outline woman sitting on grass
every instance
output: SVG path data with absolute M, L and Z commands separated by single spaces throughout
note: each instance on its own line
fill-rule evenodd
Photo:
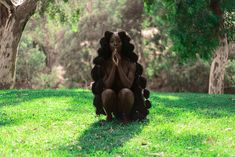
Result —
M 95 82 L 92 86 L 92 90 L 95 96 L 94 100 L 94 104 L 96 108 L 96 114 L 104 114 L 107 116 L 106 120 L 109 121 L 113 118 L 113 115 L 125 123 L 130 120 L 143 119 L 148 115 L 148 110 L 151 106 L 149 99 L 149 91 L 145 89 L 146 85 L 146 79 L 141 76 L 143 69 L 141 65 L 137 63 L 138 57 L 133 51 L 134 49 L 134 45 L 130 43 L 131 38 L 124 32 L 110 32 L 106 31 L 104 37 L 100 41 L 101 47 L 98 51 L 98 56 L 94 60 L 95 65 L 91 73 L 93 78 Z M 144 97 L 147 99 L 144 101 Z

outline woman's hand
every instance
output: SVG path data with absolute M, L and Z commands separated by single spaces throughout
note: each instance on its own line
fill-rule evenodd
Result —
M 119 54 L 118 52 L 117 54 L 117 49 L 115 49 L 112 54 L 112 58 L 113 62 L 117 67 L 119 63 L 119 62 L 121 58 Z
M 118 60 L 117 55 L 115 53 L 112 58 L 113 59 L 113 63 L 117 66 L 119 61 Z

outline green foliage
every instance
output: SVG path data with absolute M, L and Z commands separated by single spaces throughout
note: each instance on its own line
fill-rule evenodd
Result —
M 153 22 L 165 27 L 165 31 L 171 39 L 173 43 L 172 50 L 177 52 L 180 56 L 182 60 L 186 60 L 189 58 L 195 58 L 197 53 L 201 57 L 205 59 L 209 59 L 214 49 L 218 46 L 219 38 L 218 38 L 220 34 L 225 32 L 226 28 L 229 35 L 234 32 L 231 26 L 222 28 L 220 22 L 221 24 L 221 17 L 217 16 L 210 6 L 211 1 L 199 0 L 195 1 L 189 0 L 181 0 L 177 1 L 173 0 L 163 1 L 155 0 L 157 1 L 149 0 L 145 0 L 145 10 L 147 14 L 152 16 L 155 15 Z M 220 6 L 224 14 L 228 13 L 230 17 L 232 16 L 231 5 L 235 2 L 227 0 L 223 3 L 221 2 Z M 232 19 L 228 18 L 224 21 L 231 24 Z M 230 1 L 230 6 L 228 5 Z
M 226 86 L 227 87 L 235 87 L 235 59 L 230 59 L 232 60 L 229 60 L 226 66 L 225 76 Z
M 63 86 L 61 85 L 64 81 L 63 74 L 64 76 L 64 71 L 62 67 L 53 65 L 51 72 L 46 65 L 47 58 L 46 58 L 44 50 L 41 45 L 34 41 L 42 41 L 43 39 L 47 41 L 48 39 L 43 38 L 44 36 L 40 30 L 40 27 L 36 27 L 37 31 L 37 36 L 35 39 L 34 33 L 30 33 L 30 35 L 23 35 L 22 40 L 21 38 L 20 48 L 18 54 L 17 66 L 16 79 L 16 87 L 29 88 L 39 89 L 42 88 L 58 88 Z M 25 33 L 26 34 L 32 31 L 27 26 Z M 47 45 L 50 45 L 50 42 L 47 42 Z M 48 37 L 50 32 L 47 34 L 47 38 Z
M 78 89 L 80 90 L 0 90 L 0 135 L 5 135 L 0 137 L 0 156 L 15 156 L 19 157 L 30 156 L 54 156 L 58 157 L 63 156 L 98 156 L 102 157 L 115 156 L 135 157 L 152 156 L 174 156 L 178 157 L 185 156 L 204 156 L 208 157 L 221 156 L 233 156 L 235 142 L 234 138 L 235 120 L 235 106 L 234 95 L 214 95 L 200 94 L 180 93 L 176 94 L 170 93 L 152 93 L 150 99 L 153 101 L 148 120 L 141 122 L 132 122 L 125 125 L 115 120 L 102 126 L 100 120 L 106 117 L 96 117 L 92 101 L 92 93 L 88 90 Z
M 79 46 L 81 45 L 74 45 L 70 44 L 72 45 L 66 45 L 67 49 L 62 53 L 61 52 L 60 60 L 60 64 L 65 67 L 66 73 L 65 77 L 69 79 L 66 80 L 66 86 L 71 88 L 72 87 L 78 87 L 80 82 L 81 83 L 89 84 L 91 79 L 90 72 L 92 68 L 92 60 L 93 58 L 92 53 L 96 53 L 96 51 L 94 48 L 90 48 L 86 46 L 82 47 Z M 75 39 L 71 39 L 72 41 L 77 40 Z M 75 50 L 71 51 L 71 49 L 72 48 Z
M 32 79 L 33 87 L 35 89 L 40 89 L 57 88 L 63 88 L 64 78 L 63 79 L 64 72 L 63 68 L 60 66 L 54 66 L 51 71 L 50 73 L 40 73 L 37 75 Z
M 81 2 L 76 0 L 72 0 L 70 1 L 66 0 L 60 1 L 51 0 L 47 1 L 45 0 L 41 0 L 40 6 L 38 10 L 38 12 L 41 17 L 48 16 L 48 18 L 54 21 L 54 22 L 64 24 L 70 26 L 72 31 L 75 32 L 77 32 L 77 24 L 79 20 L 81 15 L 80 14 L 81 9 L 83 6 Z
M 23 37 L 21 40 L 20 47 L 18 52 L 18 56 L 16 70 L 16 78 L 17 82 L 30 82 L 33 78 L 35 76 L 42 71 L 42 70 L 45 66 L 45 56 L 43 52 L 36 46 L 36 48 L 32 43 L 32 39 L 27 36 L 23 36 Z
M 151 89 L 155 89 L 159 91 L 184 92 L 188 91 L 193 92 L 202 92 L 206 93 L 208 90 L 208 85 L 209 81 L 208 81 L 210 69 L 210 66 L 208 62 L 203 60 L 198 57 L 197 56 L 197 61 L 188 61 L 187 63 L 181 64 L 180 63 L 178 56 L 172 53 L 167 51 L 157 54 L 155 54 L 155 57 L 152 57 L 154 50 L 153 52 L 149 52 L 149 54 L 147 57 L 148 62 L 146 70 L 145 70 L 147 75 L 149 79 L 149 84 L 148 84 Z
M 167 36 L 160 34 L 163 32 L 157 31 L 156 27 L 151 29 L 147 28 L 142 32 L 148 31 L 146 34 L 152 32 L 152 38 L 144 38 L 144 49 L 145 59 L 148 61 L 145 69 L 145 73 L 148 77 L 148 85 L 150 89 L 154 89 L 160 91 L 183 92 L 189 91 L 192 92 L 208 92 L 208 82 L 210 67 L 209 62 L 203 60 L 198 56 L 196 57 L 196 61 L 191 60 L 182 64 L 181 59 L 178 53 L 172 52 L 170 48 L 170 44 L 168 47 L 164 42 Z
M 205 86 L 207 86 L 208 63 L 197 62 L 191 62 L 180 64 L 184 60 L 194 57 L 195 60 L 202 57 L 209 58 L 212 53 L 206 53 L 213 49 L 217 42 L 209 30 L 219 21 L 209 9 L 206 5 L 209 1 L 171 0 L 164 1 L 156 0 L 144 0 L 145 13 L 142 13 L 143 1 L 135 0 L 93 0 L 89 1 L 75 0 L 65 0 L 61 1 L 51 0 L 41 0 L 38 9 L 25 28 L 22 40 L 20 44 L 20 48 L 17 66 L 17 82 L 26 81 L 30 83 L 32 88 L 54 88 L 62 76 L 52 70 L 61 64 L 66 72 L 65 77 L 65 87 L 78 87 L 80 82 L 89 85 L 91 80 L 90 73 L 92 66 L 92 60 L 97 54 L 97 49 L 99 46 L 99 40 L 103 35 L 105 30 L 115 31 L 122 29 L 126 30 L 131 36 L 135 45 L 135 52 L 143 56 L 139 57 L 146 60 L 140 60 L 141 64 L 145 66 L 145 73 L 149 79 L 149 84 L 152 84 L 154 89 L 162 90 L 171 88 L 171 91 L 195 91 L 196 87 L 201 92 L 205 92 Z M 223 8 L 226 13 L 225 19 L 225 32 L 231 32 L 234 16 L 230 16 L 233 9 L 232 1 L 226 0 L 223 3 Z M 157 29 L 157 33 L 151 38 L 146 38 L 140 35 L 146 30 L 152 29 Z M 52 60 L 52 68 L 46 64 L 49 58 Z M 235 33 L 228 33 L 230 40 L 234 37 Z M 197 80 L 192 76 L 197 74 Z M 212 40 L 207 41 L 211 35 Z M 231 70 L 229 76 L 233 75 Z M 199 68 L 204 70 L 202 73 Z M 178 6 L 182 8 L 177 10 Z M 197 54 L 200 54 L 197 59 Z
M 48 17 L 57 22 L 60 22 L 67 25 L 71 26 L 72 30 L 72 31 L 77 32 L 77 24 L 79 20 L 80 16 L 80 9 L 76 8 L 72 9 L 68 5 L 67 3 L 63 4 L 57 4 L 59 5 L 52 4 L 47 8 L 48 10 Z M 60 7 L 64 5 L 66 7 Z

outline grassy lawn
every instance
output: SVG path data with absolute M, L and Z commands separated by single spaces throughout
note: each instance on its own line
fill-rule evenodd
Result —
M 116 157 L 120 156 L 124 157 L 153 156 L 177 156 L 181 157 L 186 156 L 217 156 L 228 157 L 235 156 L 235 95 L 215 95 L 182 93 L 151 93 L 152 106 L 148 120 L 141 122 L 135 122 L 125 125 L 115 121 L 109 123 L 105 125 L 100 125 L 100 120 L 105 118 L 104 116 L 96 117 L 92 103 L 93 96 L 89 90 L 79 90 L 0 90 L 0 156 L 12 156 L 16 157 L 39 156 L 99 156 Z

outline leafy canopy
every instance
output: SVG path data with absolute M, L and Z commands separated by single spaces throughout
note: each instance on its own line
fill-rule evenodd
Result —
M 173 43 L 172 50 L 178 53 L 182 60 L 186 60 L 190 58 L 195 58 L 197 54 L 201 57 L 205 59 L 209 59 L 212 54 L 214 49 L 218 46 L 219 42 L 219 35 L 226 32 L 230 40 L 234 40 L 234 31 L 232 27 L 234 20 L 234 6 L 235 1 L 231 0 L 223 0 L 225 1 L 213 0 L 218 2 L 219 6 L 222 11 L 223 17 L 218 16 L 215 12 L 211 7 L 212 0 L 168 0 L 164 1 L 156 0 L 145 0 L 145 10 L 148 15 L 153 17 L 153 22 L 158 24 L 156 25 L 164 28 L 165 33 L 169 36 Z M 223 24 L 223 27 L 221 27 L 221 20 Z
M 52 0 L 38 0 L 40 1 L 40 5 L 38 11 L 38 12 L 40 16 L 44 16 L 47 15 L 50 19 L 55 21 L 56 22 L 65 23 L 71 27 L 72 31 L 77 32 L 77 24 L 79 20 L 81 12 L 81 8 L 82 8 L 84 1 L 83 3 L 78 0 L 69 0 L 71 1 L 65 0 L 60 1 Z

